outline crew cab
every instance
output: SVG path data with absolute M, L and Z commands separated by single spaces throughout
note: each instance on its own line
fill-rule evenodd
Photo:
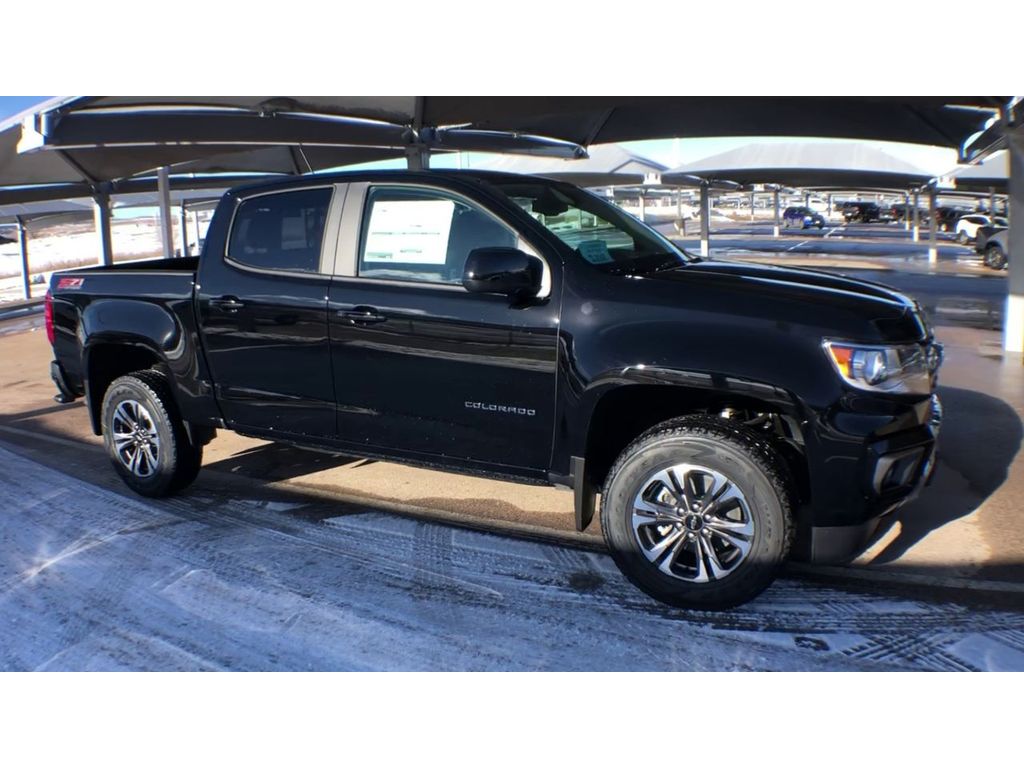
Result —
M 573 489 L 575 527 L 591 526 L 600 495 L 600 525 L 612 556 L 631 582 L 660 600 L 685 607 L 724 608 L 749 600 L 768 586 L 787 558 L 834 563 L 858 554 L 882 520 L 916 493 L 932 472 L 940 410 L 934 392 L 941 351 L 914 300 L 885 287 L 823 273 L 698 259 L 609 203 L 572 185 L 535 177 L 465 171 L 381 171 L 273 180 L 230 190 L 218 204 L 200 256 L 54 273 L 46 306 L 59 402 L 85 397 L 93 430 L 104 439 L 114 470 L 139 494 L 161 497 L 187 488 L 201 468 L 203 448 L 220 428 L 292 445 Z

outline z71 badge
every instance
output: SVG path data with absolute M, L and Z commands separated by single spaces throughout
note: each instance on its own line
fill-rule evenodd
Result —
M 84 278 L 78 277 L 63 277 L 58 280 L 57 287 L 58 290 L 73 290 L 82 288 L 84 282 Z

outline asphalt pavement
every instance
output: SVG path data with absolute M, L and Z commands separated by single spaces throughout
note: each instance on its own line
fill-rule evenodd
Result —
M 725 614 L 685 612 L 659 605 L 625 582 L 603 551 L 599 530 L 573 532 L 570 493 L 301 451 L 223 433 L 209 446 L 200 479 L 182 496 L 158 503 L 131 495 L 110 469 L 98 438 L 90 434 L 82 403 L 56 406 L 46 374 L 48 352 L 39 311 L 0 321 L 0 668 L 14 669 L 1024 669 L 1024 546 L 1019 499 L 1024 498 L 1024 460 L 1017 460 L 1024 430 L 1024 378 L 1021 367 L 998 353 L 998 332 L 1006 279 L 969 270 L 938 274 L 900 268 L 893 260 L 863 259 L 870 269 L 831 257 L 815 265 L 892 285 L 918 297 L 937 321 L 948 352 L 941 393 L 948 406 L 935 484 L 899 514 L 888 531 L 852 568 L 792 569 L 757 601 Z M 732 258 L 808 261 L 747 251 Z
M 1024 617 L 1017 612 L 893 597 L 783 578 L 755 602 L 726 614 L 676 610 L 652 601 L 627 583 L 606 554 L 385 514 L 371 508 L 320 503 L 238 486 L 217 493 L 204 486 L 172 500 L 151 501 L 84 482 L 0 447 L 0 483 L 6 498 L 0 522 L 0 668 L 11 670 L 1011 670 L 1024 669 Z

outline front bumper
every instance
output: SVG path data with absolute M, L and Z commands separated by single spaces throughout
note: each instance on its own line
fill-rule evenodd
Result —
M 818 563 L 834 563 L 847 561 L 861 552 L 880 526 L 884 518 L 915 498 L 930 481 L 936 466 L 937 439 L 942 419 L 942 407 L 938 396 L 933 395 L 930 402 L 925 402 L 915 426 L 862 443 L 861 455 L 849 465 L 855 471 L 845 473 L 845 480 L 836 480 L 830 490 L 834 493 L 832 503 L 838 506 L 842 524 L 831 524 L 833 520 L 812 519 L 812 523 L 798 540 L 797 555 L 806 561 Z

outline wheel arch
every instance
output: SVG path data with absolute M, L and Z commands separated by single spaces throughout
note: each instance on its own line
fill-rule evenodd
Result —
M 803 444 L 805 411 L 797 396 L 776 386 L 740 378 L 672 370 L 644 368 L 620 377 L 616 384 L 602 387 L 593 392 L 587 407 L 585 435 L 573 454 L 584 457 L 587 482 L 600 489 L 620 452 L 640 435 L 656 425 L 677 417 L 696 414 L 717 414 L 727 409 L 743 410 L 780 415 L 795 433 L 794 442 Z M 804 498 L 808 487 L 806 462 L 801 452 L 793 448 L 782 453 Z
M 148 339 L 138 337 L 109 339 L 101 337 L 91 341 L 82 353 L 86 381 L 85 392 L 91 426 L 95 435 L 102 435 L 102 406 L 104 397 L 111 383 L 119 377 L 138 371 L 150 369 L 167 370 L 166 360 Z

